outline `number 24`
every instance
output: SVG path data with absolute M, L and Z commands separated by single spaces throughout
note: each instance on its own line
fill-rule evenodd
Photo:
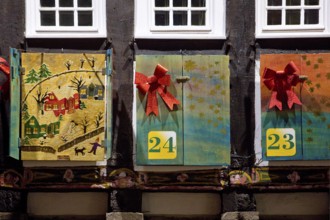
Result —
M 174 152 L 173 149 L 173 137 L 171 137 L 166 141 L 162 147 L 160 146 L 161 142 L 161 139 L 158 137 L 151 137 L 149 140 L 150 143 L 153 144 L 154 144 L 149 150 L 149 152 L 154 153 L 159 153 L 161 152 L 161 148 L 168 148 L 168 152 L 170 153 Z

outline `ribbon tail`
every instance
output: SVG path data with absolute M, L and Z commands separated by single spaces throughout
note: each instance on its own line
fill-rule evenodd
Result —
M 276 106 L 278 109 L 282 111 L 282 102 L 277 98 L 277 94 L 279 94 L 275 91 L 273 91 L 271 97 L 271 99 L 269 105 L 269 109 L 270 109 Z
M 286 92 L 288 99 L 287 103 L 290 110 L 292 108 L 293 104 L 295 104 L 302 105 L 302 104 L 297 95 L 291 90 L 287 90 Z
M 165 88 L 159 88 L 158 91 L 159 94 L 163 100 L 170 110 L 173 110 L 175 104 L 180 104 L 180 101 L 175 98 L 172 94 L 166 91 L 165 92 Z
M 148 116 L 152 113 L 154 113 L 157 117 L 159 113 L 158 110 L 158 103 L 156 94 L 156 90 L 153 91 L 148 93 L 147 100 L 146 111 L 146 115 Z

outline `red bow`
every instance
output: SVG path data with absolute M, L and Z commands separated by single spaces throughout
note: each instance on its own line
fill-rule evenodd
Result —
M 302 104 L 297 95 L 293 92 L 292 87 L 297 85 L 300 81 L 299 76 L 295 73 L 300 71 L 297 66 L 292 61 L 285 67 L 284 71 L 276 71 L 271 69 L 265 68 L 263 75 L 263 82 L 268 89 L 272 91 L 271 98 L 269 105 L 270 109 L 276 106 L 281 111 L 283 103 L 287 103 L 290 110 L 295 102 L 297 105 L 302 105 Z
M 3 71 L 4 72 L 6 77 L 7 77 L 7 80 L 1 85 L 0 86 L 0 91 L 2 91 L 4 95 L 5 98 L 7 99 L 9 95 L 9 80 L 10 68 L 8 62 L 4 59 L 0 57 L 0 71 Z
M 169 86 L 171 81 L 171 76 L 166 74 L 168 70 L 164 67 L 159 64 L 155 68 L 153 75 L 148 77 L 141 73 L 136 72 L 135 80 L 135 84 L 137 84 L 137 87 L 142 94 L 148 94 L 147 99 L 146 114 L 147 116 L 154 112 L 157 117 L 159 113 L 158 111 L 157 92 L 161 97 L 170 110 L 173 110 L 174 104 L 181 104 L 172 94 L 167 91 L 167 86 Z

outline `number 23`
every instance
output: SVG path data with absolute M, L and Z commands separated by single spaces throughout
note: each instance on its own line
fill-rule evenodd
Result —
M 294 148 L 295 145 L 294 140 L 294 136 L 291 134 L 283 134 L 282 138 L 284 143 L 282 144 L 282 148 L 286 150 L 290 150 L 290 149 Z M 279 143 L 281 138 L 280 135 L 276 134 L 271 134 L 268 136 L 268 140 L 273 142 L 268 146 L 269 151 L 270 150 L 279 150 L 281 146 L 280 147 L 280 143 Z

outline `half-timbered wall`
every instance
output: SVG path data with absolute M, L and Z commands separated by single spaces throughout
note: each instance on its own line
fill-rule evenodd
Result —
M 104 53 L 108 49 L 112 49 L 112 93 L 112 150 L 110 159 L 102 163 L 86 162 L 48 162 L 40 161 L 20 162 L 9 157 L 9 122 L 4 100 L 1 100 L 0 113 L 0 172 L 16 178 L 20 181 L 12 181 L 10 186 L 0 187 L 0 195 L 8 202 L 0 204 L 0 211 L 15 212 L 26 212 L 26 204 L 29 191 L 76 192 L 102 192 L 103 202 L 105 193 L 109 199 L 109 203 L 105 205 L 108 211 L 141 211 L 142 193 L 147 192 L 149 197 L 153 192 L 166 191 L 176 192 L 181 191 L 210 192 L 222 198 L 221 212 L 244 211 L 258 211 L 253 193 L 258 192 L 258 201 L 264 201 L 264 190 L 273 192 L 293 190 L 298 191 L 315 191 L 328 192 L 328 161 L 263 161 L 256 141 L 260 141 L 260 122 L 259 95 L 260 77 L 257 77 L 260 57 L 265 54 L 297 54 L 330 53 L 329 38 L 273 39 L 255 39 L 255 0 L 226 0 L 226 39 L 214 40 L 134 39 L 134 0 L 106 0 L 107 37 L 95 39 L 28 39 L 24 38 L 25 24 L 25 0 L 1 0 L 0 19 L 0 56 L 9 60 L 9 48 L 16 48 L 21 51 L 48 53 Z M 134 63 L 139 55 L 156 56 L 183 56 L 206 55 L 228 56 L 230 89 L 230 162 L 224 166 L 148 166 L 136 164 L 134 102 Z M 63 176 L 67 172 L 75 172 L 80 181 L 76 186 L 64 181 Z M 53 175 L 48 181 L 41 178 L 32 180 L 27 177 L 43 173 Z M 105 172 L 107 177 L 98 176 L 101 172 Z

